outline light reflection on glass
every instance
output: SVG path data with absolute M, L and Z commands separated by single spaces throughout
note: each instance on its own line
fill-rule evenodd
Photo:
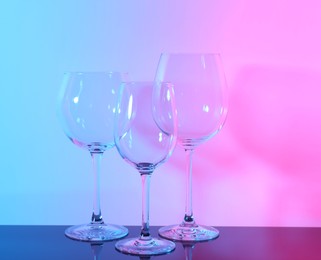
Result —
M 132 94 L 129 99 L 128 111 L 127 112 L 128 119 L 130 119 L 132 114 L 132 109 L 133 99 Z
M 170 99 L 171 95 L 170 90 L 167 90 L 167 100 L 170 101 Z
M 205 112 L 209 112 L 209 106 L 207 105 L 203 105 L 203 111 Z

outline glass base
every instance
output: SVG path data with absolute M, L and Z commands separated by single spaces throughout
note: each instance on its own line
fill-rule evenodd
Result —
M 124 227 L 119 225 L 109 224 L 85 224 L 81 225 L 78 225 L 72 226 L 66 229 L 65 231 L 65 235 L 69 238 L 76 240 L 91 242 L 96 241 L 109 241 L 117 239 L 124 237 L 128 234 L 128 229 Z
M 125 254 L 128 254 L 142 256 L 146 256 L 159 255 L 166 254 L 171 252 L 175 249 L 175 245 L 173 242 L 166 240 L 155 238 L 150 238 L 145 240 L 141 238 L 128 238 L 130 239 L 126 239 L 118 241 L 115 246 L 117 250 Z
M 186 241 L 191 242 L 206 241 L 214 239 L 218 237 L 220 232 L 216 229 L 212 227 L 208 226 L 198 225 L 194 223 L 192 224 L 186 224 L 186 222 L 181 223 L 183 224 L 177 225 L 166 226 L 159 229 L 159 234 L 161 237 L 175 241 Z

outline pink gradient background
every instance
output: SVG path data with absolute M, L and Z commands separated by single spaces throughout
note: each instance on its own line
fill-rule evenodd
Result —
M 265 1 L 245 0 L 201 0 L 75 1 L 59 1 L 41 2 L 3 1 L 0 5 L 0 30 L 1 34 L 0 53 L 0 110 L 2 145 L 0 169 L 0 205 L 8 214 L 0 215 L 0 224 L 76 224 L 89 221 L 91 211 L 92 181 L 89 153 L 74 146 L 64 135 L 55 114 L 56 100 L 64 70 L 112 70 L 129 71 L 133 80 L 153 80 L 160 52 L 221 52 L 230 92 L 230 109 L 226 125 L 218 135 L 197 149 L 194 158 L 194 211 L 197 222 L 210 225 L 285 226 L 321 226 L 321 101 L 321 2 L 317 0 L 298 1 L 278 0 Z M 102 190 L 102 205 L 105 221 L 128 225 L 140 225 L 141 195 L 140 177 L 133 168 L 124 163 L 115 149 L 106 152 L 103 163 Z M 151 225 L 173 224 L 181 221 L 184 211 L 185 184 L 184 165 L 185 159 L 183 150 L 177 147 L 168 163 L 157 169 L 152 179 L 151 194 Z

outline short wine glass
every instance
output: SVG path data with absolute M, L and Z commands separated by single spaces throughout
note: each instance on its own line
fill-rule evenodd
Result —
M 106 150 L 114 147 L 113 126 L 115 112 L 117 101 L 117 95 L 120 85 L 127 78 L 126 74 L 115 72 L 72 72 L 65 73 L 58 102 L 58 117 L 65 133 L 70 140 L 76 145 L 89 151 L 92 158 L 94 178 L 94 197 L 92 218 L 90 223 L 86 224 L 72 226 L 65 230 L 65 235 L 72 239 L 84 241 L 107 241 L 122 238 L 128 234 L 127 228 L 117 225 L 104 223 L 101 211 L 100 202 L 100 167 L 103 154 Z
M 158 166 L 166 161 L 172 153 L 176 143 L 176 125 L 173 92 L 170 84 L 164 83 L 158 88 L 159 92 L 153 92 L 153 82 L 131 82 L 122 85 L 115 121 L 115 143 L 121 157 L 128 163 L 137 169 L 141 176 L 142 180 L 142 225 L 140 237 L 134 238 L 130 238 L 118 241 L 115 246 L 117 250 L 123 253 L 142 256 L 146 256 L 164 254 L 168 253 L 175 249 L 175 245 L 172 241 L 156 238 L 151 236 L 149 226 L 149 197 L 150 179 L 154 171 Z
M 195 148 L 207 141 L 219 132 L 225 122 L 228 108 L 227 89 L 224 73 L 220 56 L 219 54 L 177 53 L 176 54 L 164 53 L 160 58 L 156 73 L 155 82 L 171 82 L 174 88 L 177 113 L 178 128 L 177 141 L 180 146 L 185 150 L 187 162 L 187 181 L 186 196 L 185 215 L 181 224 L 162 227 L 159 231 L 160 236 L 169 239 L 176 241 L 206 241 L 218 237 L 219 231 L 213 227 L 200 225 L 195 222 L 192 207 L 192 156 Z

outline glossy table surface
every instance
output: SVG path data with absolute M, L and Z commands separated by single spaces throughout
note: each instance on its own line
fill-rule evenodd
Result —
M 221 236 L 212 241 L 196 244 L 192 247 L 189 245 L 184 247 L 182 243 L 176 242 L 176 247 L 175 251 L 169 254 L 150 258 L 155 260 L 170 259 L 176 260 L 183 259 L 192 259 L 196 260 L 200 259 L 254 259 L 259 260 L 264 259 L 281 260 L 294 259 L 302 260 L 309 259 L 321 259 L 321 228 L 301 228 L 279 227 L 218 227 Z M 115 250 L 114 246 L 117 241 L 106 242 L 100 245 L 96 245 L 85 242 L 80 242 L 68 239 L 64 235 L 64 231 L 67 226 L 0 226 L 0 259 L 108 259 L 141 259 L 136 256 L 125 255 Z M 140 231 L 139 226 L 129 226 L 129 233 L 128 237 L 136 236 Z M 152 227 L 152 234 L 157 236 L 157 231 L 159 227 Z

